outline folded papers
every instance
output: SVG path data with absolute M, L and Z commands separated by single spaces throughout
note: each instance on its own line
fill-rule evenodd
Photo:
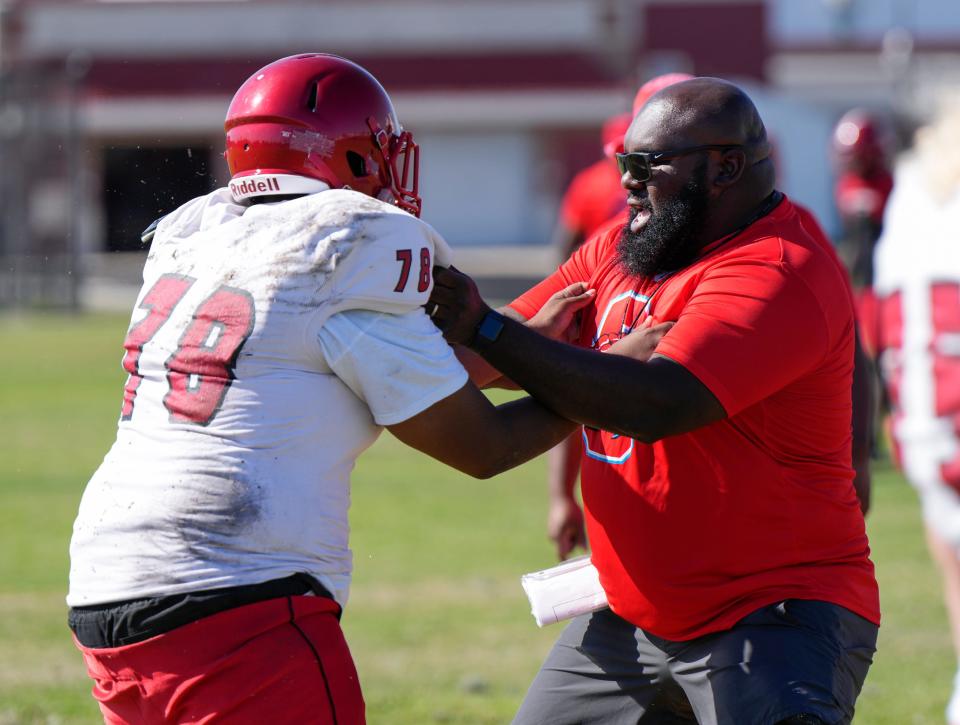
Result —
M 531 611 L 539 627 L 540 627 L 604 608 L 608 606 L 607 598 L 600 584 L 597 570 L 592 564 L 589 556 L 584 556 L 561 563 L 555 567 L 523 575 L 520 579 L 531 605 Z

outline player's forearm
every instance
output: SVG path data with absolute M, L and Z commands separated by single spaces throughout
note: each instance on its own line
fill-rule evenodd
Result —
M 464 473 L 477 478 L 489 478 L 545 452 L 569 434 L 576 424 L 562 418 L 531 398 L 526 398 L 495 407 L 474 385 L 467 383 L 461 389 L 407 420 L 387 426 L 391 433 L 404 443 Z
M 549 450 L 567 438 L 577 428 L 577 424 L 558 415 L 530 397 L 496 406 L 497 424 L 488 429 L 482 445 L 478 447 L 487 469 L 480 477 L 485 478 L 496 475 L 519 465 Z
M 479 388 L 498 387 L 497 382 L 503 378 L 502 374 L 480 356 L 468 348 L 461 345 L 452 345 L 454 353 L 467 372 L 471 382 Z

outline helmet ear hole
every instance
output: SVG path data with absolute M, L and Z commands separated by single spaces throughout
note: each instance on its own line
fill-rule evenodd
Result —
M 346 151 L 346 160 L 352 174 L 356 177 L 363 177 L 369 175 L 365 159 L 359 154 L 353 151 Z

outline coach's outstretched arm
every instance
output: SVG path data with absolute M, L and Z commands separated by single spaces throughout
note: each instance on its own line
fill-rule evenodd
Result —
M 713 394 L 692 374 L 680 365 L 664 357 L 656 355 L 647 362 L 641 362 L 625 355 L 609 354 L 578 348 L 549 339 L 508 318 L 498 315 L 487 306 L 469 277 L 452 269 L 435 272 L 435 286 L 431 301 L 439 304 L 434 319 L 449 341 L 470 346 L 496 368 L 564 418 L 647 442 L 690 431 L 726 417 L 726 413 Z

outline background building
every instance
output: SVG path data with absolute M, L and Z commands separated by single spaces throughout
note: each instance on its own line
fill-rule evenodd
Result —
M 278 57 L 304 51 L 331 51 L 358 61 L 380 78 L 395 100 L 401 119 L 421 143 L 424 216 L 459 249 L 499 246 L 498 260 L 533 259 L 532 266 L 510 261 L 534 276 L 551 258 L 546 252 L 561 192 L 574 171 L 600 156 L 599 127 L 605 118 L 626 109 L 639 82 L 670 69 L 726 77 L 748 87 L 777 142 L 782 188 L 834 226 L 827 138 L 837 117 L 854 104 L 887 112 L 905 128 L 925 114 L 942 86 L 960 82 L 960 5 L 954 0 L 389 0 L 7 0 L 0 3 L 0 254 L 0 302 L 78 304 L 82 277 L 134 279 L 142 260 L 139 230 L 184 201 L 225 182 L 227 173 L 221 154 L 223 117 L 233 91 L 253 70 Z M 509 257 L 507 248 L 524 247 L 527 255 Z

